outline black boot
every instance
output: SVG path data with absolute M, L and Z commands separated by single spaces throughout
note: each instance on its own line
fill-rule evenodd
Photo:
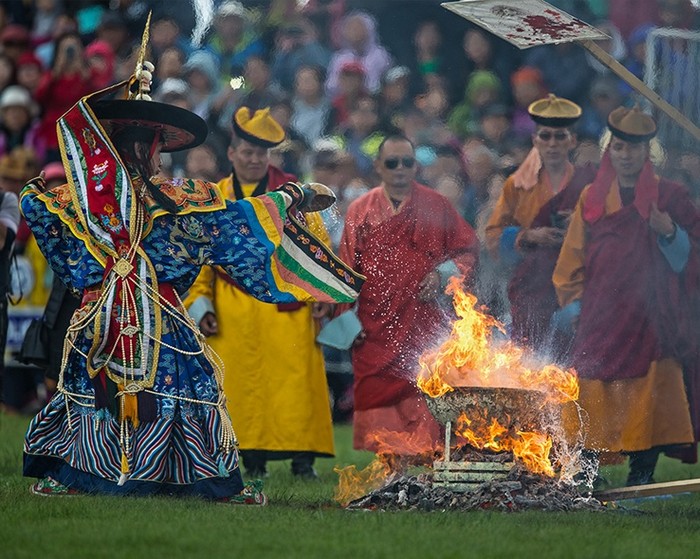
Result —
M 254 478 L 262 478 L 267 476 L 268 474 L 266 466 L 267 458 L 267 452 L 264 450 L 242 450 L 240 453 L 247 476 Z
M 653 448 L 648 450 L 629 453 L 629 472 L 626 485 L 629 486 L 643 485 L 655 483 L 653 476 L 660 452 L 659 448 Z
M 313 466 L 313 464 L 315 459 L 313 454 L 304 452 L 296 455 L 292 458 L 291 470 L 294 476 L 308 480 L 315 480 L 319 478 Z

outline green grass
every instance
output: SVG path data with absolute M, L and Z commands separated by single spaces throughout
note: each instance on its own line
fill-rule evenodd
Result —
M 194 558 L 305 557 L 342 558 L 414 558 L 431 559 L 436 557 L 523 558 L 691 558 L 700 555 L 700 495 L 689 495 L 638 503 L 604 513 L 583 513 L 391 512 L 344 511 L 332 499 L 337 476 L 332 472 L 335 465 L 366 465 L 373 456 L 351 450 L 351 429 L 347 426 L 336 427 L 337 458 L 317 461 L 321 482 L 297 482 L 289 472 L 289 462 L 274 463 L 266 487 L 271 503 L 267 508 L 224 506 L 191 499 L 90 497 L 86 496 L 48 499 L 33 496 L 28 492 L 29 480 L 21 477 L 22 436 L 28 420 L 0 415 L 0 555 L 3 559 L 26 558 Z M 663 458 L 657 473 L 658 481 L 700 477 L 700 466 L 688 466 Z M 607 467 L 604 475 L 620 485 L 625 475 L 625 466 Z

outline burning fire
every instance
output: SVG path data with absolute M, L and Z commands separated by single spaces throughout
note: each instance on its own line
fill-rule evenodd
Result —
M 476 448 L 498 452 L 512 452 L 514 456 L 520 459 L 529 471 L 551 477 L 556 474 L 549 458 L 549 454 L 553 443 L 551 437 L 542 433 L 517 430 L 513 433 L 495 418 L 491 418 L 490 422 L 484 418 L 469 419 L 466 413 L 462 413 L 457 422 L 455 434 L 460 437 L 468 444 Z
M 459 279 L 453 278 L 447 290 L 454 296 L 454 308 L 459 318 L 454 322 L 449 338 L 438 348 L 421 356 L 420 363 L 421 368 L 417 380 L 418 388 L 433 398 L 441 396 L 459 386 L 528 389 L 544 392 L 551 403 L 561 403 L 578 400 L 579 392 L 578 380 L 574 369 L 565 371 L 554 365 L 539 367 L 527 364 L 527 357 L 523 349 L 508 341 L 496 342 L 492 340 L 493 328 L 505 333 L 502 323 L 477 309 L 477 298 L 463 290 Z
M 454 322 L 450 336 L 440 347 L 423 355 L 420 361 L 421 368 L 417 380 L 418 387 L 431 398 L 437 398 L 459 387 L 511 388 L 539 391 L 544 394 L 547 403 L 560 404 L 577 400 L 579 393 L 578 379 L 574 369 L 564 370 L 555 365 L 537 366 L 523 349 L 508 341 L 498 342 L 492 339 L 494 329 L 505 332 L 502 324 L 477 308 L 477 298 L 462 289 L 460 280 L 454 278 L 447 290 L 454 296 L 454 306 L 458 319 Z M 480 417 L 469 417 L 464 412 L 457 422 L 455 433 L 471 446 L 496 452 L 509 451 L 519 458 L 530 471 L 550 476 L 555 475 L 549 456 L 554 441 L 548 434 L 520 430 L 508 417 L 491 417 L 485 409 Z
M 441 453 L 442 449 L 427 445 L 425 438 L 417 436 L 412 433 L 400 433 L 384 429 L 380 429 L 372 435 L 377 446 L 376 457 L 366 468 L 359 470 L 353 465 L 343 468 L 333 469 L 339 476 L 339 480 L 335 495 L 335 499 L 344 506 L 356 499 L 365 495 L 370 492 L 383 486 L 391 475 L 404 470 L 413 465 L 426 464 L 431 462 L 436 453 Z

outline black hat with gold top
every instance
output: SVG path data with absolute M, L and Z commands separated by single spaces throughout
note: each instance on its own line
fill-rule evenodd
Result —
M 614 136 L 631 143 L 639 143 L 651 140 L 657 134 L 657 125 L 653 118 L 643 112 L 637 104 L 631 108 L 627 108 L 623 106 L 619 107 L 611 112 L 608 117 L 608 127 Z
M 282 143 L 285 138 L 285 134 L 284 130 L 276 120 L 271 116 L 269 108 L 265 108 L 255 111 L 247 107 L 242 107 L 235 112 L 233 119 L 233 129 L 236 135 L 241 139 L 258 146 L 266 148 L 272 148 Z
M 208 133 L 208 128 L 204 120 L 194 113 L 174 105 L 152 101 L 149 94 L 154 65 L 144 59 L 149 38 L 149 31 L 151 14 L 149 13 L 143 36 L 139 58 L 135 72 L 128 82 L 123 82 L 92 95 L 88 102 L 107 134 L 113 137 L 122 132 L 128 132 L 129 137 L 146 141 L 157 140 L 161 145 L 161 151 L 170 152 L 189 149 L 198 145 L 205 141 Z M 126 85 L 126 98 L 118 99 L 102 99 L 104 95 L 124 87 Z
M 540 125 L 558 128 L 563 128 L 573 125 L 580 117 L 582 113 L 582 108 L 575 103 L 566 99 L 558 97 L 553 94 L 549 94 L 546 98 L 540 99 L 530 104 L 528 108 L 528 112 L 534 122 Z

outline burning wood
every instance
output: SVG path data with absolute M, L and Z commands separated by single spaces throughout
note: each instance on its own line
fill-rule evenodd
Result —
M 533 357 L 511 342 L 494 342 L 493 330 L 503 331 L 503 327 L 497 320 L 478 309 L 476 298 L 463 290 L 459 282 L 455 281 L 448 287 L 454 298 L 454 307 L 458 318 L 454 323 L 450 336 L 441 346 L 421 357 L 417 384 L 425 393 L 429 408 L 437 420 L 447 426 L 448 433 L 454 424 L 456 438 L 478 449 L 510 452 L 532 472 L 554 477 L 556 473 L 550 455 L 551 451 L 566 453 L 567 446 L 560 420 L 560 405 L 578 399 L 578 381 L 574 370 L 565 371 L 552 364 L 536 367 Z M 446 449 L 451 445 L 451 434 L 446 436 Z
M 421 356 L 417 385 L 425 394 L 428 407 L 436 419 L 445 426 L 445 444 L 443 449 L 415 449 L 411 454 L 429 458 L 441 450 L 443 455 L 432 463 L 433 472 L 417 477 L 405 477 L 406 464 L 396 463 L 397 455 L 406 455 L 397 449 L 410 442 L 410 435 L 382 436 L 383 445 L 376 461 L 361 472 L 352 467 L 339 470 L 340 480 L 336 498 L 350 508 L 414 508 L 426 510 L 453 508 L 464 510 L 491 508 L 498 510 L 520 510 L 527 508 L 550 510 L 596 509 L 603 506 L 594 499 L 581 497 L 571 480 L 579 470 L 577 447 L 572 449 L 561 422 L 561 406 L 570 405 L 578 398 L 578 380 L 574 370 L 563 370 L 553 364 L 535 365 L 535 359 L 509 341 L 495 342 L 492 336 L 494 330 L 504 330 L 500 323 L 477 308 L 477 298 L 463 290 L 459 281 L 454 280 L 448 289 L 453 295 L 457 317 L 449 337 L 441 346 Z
M 392 510 L 419 510 L 423 511 L 444 510 L 490 510 L 510 512 L 527 510 L 562 511 L 584 510 L 597 511 L 607 510 L 603 503 L 592 497 L 580 495 L 574 486 L 531 473 L 519 466 L 514 466 L 505 478 L 484 482 L 473 491 L 466 493 L 453 492 L 446 488 L 434 485 L 430 474 L 415 476 L 403 476 L 391 479 L 386 485 L 348 504 L 347 509 Z

